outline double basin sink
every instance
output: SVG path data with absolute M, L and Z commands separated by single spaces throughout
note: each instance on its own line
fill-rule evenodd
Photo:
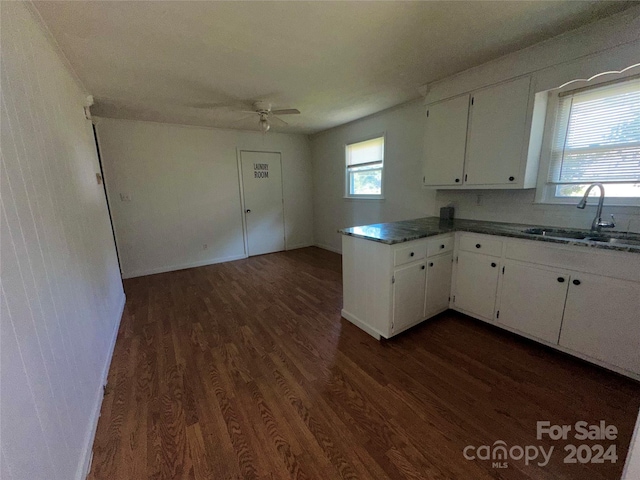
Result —
M 543 236 L 561 239 L 586 241 L 623 246 L 627 245 L 632 246 L 640 246 L 640 234 L 631 234 L 615 232 L 608 233 L 598 232 L 588 232 L 576 230 L 570 230 L 547 228 L 529 228 L 522 231 L 524 233 L 534 235 Z

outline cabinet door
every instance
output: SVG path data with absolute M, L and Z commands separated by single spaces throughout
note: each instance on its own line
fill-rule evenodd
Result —
M 428 107 L 428 114 L 425 139 L 425 151 L 423 175 L 423 183 L 428 186 L 451 185 L 462 185 L 469 105 L 469 95 L 464 95 Z
M 420 263 L 396 270 L 394 273 L 393 294 L 393 312 L 392 333 L 397 332 L 408 326 L 420 321 L 423 317 L 425 290 L 426 268 L 424 263 Z
M 511 261 L 505 261 L 499 312 L 497 322 L 548 342 L 557 344 L 562 322 L 563 312 L 570 276 L 566 273 Z
M 429 317 L 447 308 L 449 304 L 451 285 L 452 259 L 452 254 L 445 254 L 429 258 L 427 262 L 426 296 L 424 312 L 424 317 Z
M 456 285 L 454 303 L 456 307 L 488 320 L 492 320 L 495 306 L 499 273 L 499 258 L 469 252 L 459 251 L 456 269 Z
M 523 180 L 518 178 L 525 139 L 525 127 L 529 96 L 530 79 L 527 77 L 489 88 L 474 93 L 470 109 L 469 130 L 465 168 L 465 183 L 469 185 L 514 184 Z
M 624 369 L 640 374 L 640 284 L 633 282 L 586 274 L 575 274 L 570 282 L 560 337 L 560 345 Z

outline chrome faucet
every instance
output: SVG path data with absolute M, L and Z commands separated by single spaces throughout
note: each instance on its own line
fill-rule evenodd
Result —
M 591 230 L 593 232 L 600 232 L 602 228 L 615 228 L 615 219 L 613 215 L 611 215 L 612 222 L 602 222 L 602 212 L 605 195 L 604 187 L 602 183 L 594 183 L 589 186 L 577 206 L 577 208 L 582 209 L 586 207 L 589 194 L 594 187 L 599 187 L 600 191 L 600 196 L 595 217 L 592 223 Z

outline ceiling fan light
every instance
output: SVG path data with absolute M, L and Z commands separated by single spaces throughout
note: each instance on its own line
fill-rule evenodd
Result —
M 270 127 L 270 125 L 267 118 L 262 117 L 259 121 L 260 128 L 262 132 L 262 133 L 266 133 L 269 131 Z

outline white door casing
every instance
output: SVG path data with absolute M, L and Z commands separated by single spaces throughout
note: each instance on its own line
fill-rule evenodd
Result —
M 285 250 L 285 244 L 281 154 L 274 152 L 241 151 L 239 153 L 242 184 L 242 201 L 245 226 L 245 240 L 248 257 Z

